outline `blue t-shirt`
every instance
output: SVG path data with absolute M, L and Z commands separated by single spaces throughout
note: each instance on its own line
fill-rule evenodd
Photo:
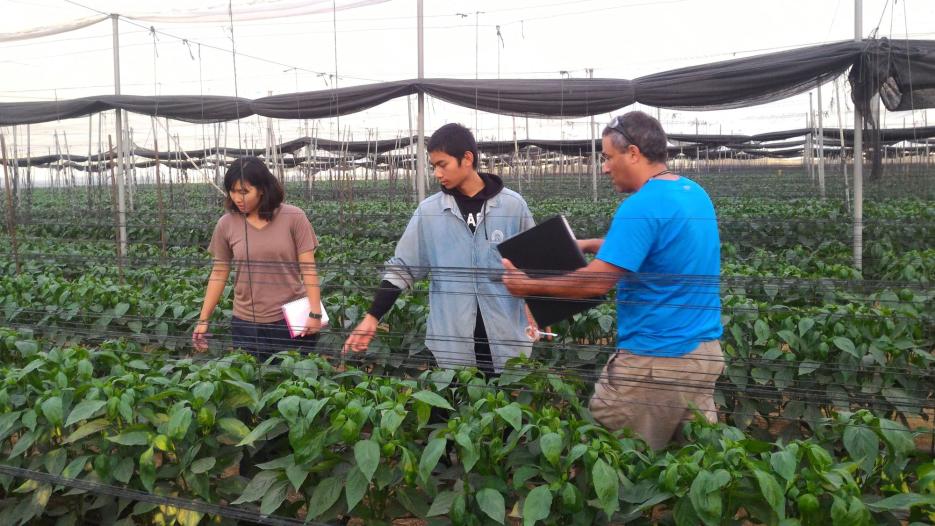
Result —
M 682 177 L 676 180 L 649 180 L 640 190 L 623 201 L 618 208 L 602 247 L 597 254 L 598 259 L 629 271 L 617 284 L 617 347 L 643 356 L 676 357 L 692 351 L 700 342 L 718 339 L 722 334 L 720 288 L 720 243 L 714 206 L 704 189 L 692 180 Z

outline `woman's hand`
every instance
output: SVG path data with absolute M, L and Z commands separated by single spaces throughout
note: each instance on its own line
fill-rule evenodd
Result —
M 208 321 L 199 321 L 195 327 L 192 336 L 192 343 L 196 352 L 204 352 L 208 350 L 208 337 L 211 335 L 208 332 L 209 325 Z
M 318 334 L 321 330 L 321 319 L 308 318 L 308 319 L 303 330 L 298 333 L 298 337 L 312 336 L 310 335 Z

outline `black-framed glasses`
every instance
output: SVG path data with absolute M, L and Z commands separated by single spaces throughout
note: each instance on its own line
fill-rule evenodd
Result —
M 608 125 L 608 127 L 622 134 L 627 143 L 641 149 L 638 143 L 636 143 L 623 127 L 623 118 L 620 116 L 615 116 Z

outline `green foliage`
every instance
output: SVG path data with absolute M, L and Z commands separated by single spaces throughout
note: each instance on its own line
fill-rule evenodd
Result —
M 845 519 L 869 524 L 895 513 L 922 517 L 935 511 L 929 496 L 935 475 L 915 450 L 911 433 L 900 424 L 865 411 L 838 414 L 820 422 L 814 439 L 763 443 L 734 428 L 696 423 L 685 427 L 689 445 L 657 453 L 647 449 L 643 441 L 610 432 L 592 422 L 578 395 L 583 385 L 565 380 L 532 362 L 513 363 L 524 372 L 488 382 L 471 372 L 427 371 L 412 379 L 387 378 L 350 370 L 340 374 L 325 359 L 281 353 L 262 365 L 242 354 L 198 362 L 157 353 L 146 354 L 147 370 L 128 367 L 141 351 L 132 344 L 116 342 L 97 348 L 74 346 L 45 348 L 37 341 L 38 353 L 15 356 L 3 368 L 0 456 L 7 464 L 153 492 L 254 507 L 263 513 L 290 514 L 305 504 L 310 518 L 328 520 L 346 514 L 377 522 L 405 516 L 445 516 L 457 524 L 505 523 L 507 514 L 520 514 L 526 524 L 589 524 L 645 516 L 660 504 L 682 521 L 718 524 L 743 510 L 758 522 L 771 523 L 808 514 L 816 522 Z M 6 480 L 0 510 L 15 511 L 22 524 L 41 514 L 70 515 L 76 520 L 109 521 L 133 517 L 147 522 L 166 510 L 88 505 L 106 497 Z M 420 407 L 436 408 L 441 418 L 427 422 L 419 417 Z M 120 401 L 132 402 L 133 412 L 125 416 L 118 408 Z M 240 386 L 253 385 L 256 402 Z M 238 462 L 262 454 L 266 462 Z M 200 416 L 206 408 L 213 418 Z

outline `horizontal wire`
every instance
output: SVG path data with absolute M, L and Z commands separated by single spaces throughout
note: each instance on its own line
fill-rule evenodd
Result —
M 506 299 L 541 300 L 551 302 L 559 305 L 564 303 L 591 304 L 586 310 L 605 304 L 620 306 L 641 306 L 657 308 L 715 311 L 733 315 L 742 314 L 765 314 L 773 312 L 769 306 L 764 308 L 757 305 L 719 305 L 691 304 L 630 299 L 585 298 L 581 299 L 558 298 L 551 296 L 532 295 L 520 298 L 507 293 L 462 291 L 447 291 L 443 294 L 449 297 L 479 297 L 497 299 Z M 932 317 L 924 313 L 911 315 L 904 312 L 890 313 L 875 313 L 847 312 L 840 310 L 846 308 L 847 304 L 832 304 L 826 303 L 820 306 L 785 306 L 789 315 L 796 314 L 804 315 L 814 318 L 827 318 L 831 320 L 883 320 L 888 319 L 924 323 Z M 889 304 L 896 309 L 901 305 L 914 305 L 923 301 L 889 300 L 866 298 L 865 302 L 882 305 Z M 328 288 L 353 292 L 364 290 L 375 291 L 380 289 L 372 287 L 365 289 L 357 287 L 350 287 L 326 285 L 323 299 L 333 292 L 327 292 Z M 691 291 L 691 295 L 700 296 L 706 295 L 720 297 L 720 291 L 704 292 Z M 253 285 L 282 284 L 277 282 L 253 281 Z M 50 313 L 46 305 L 34 312 Z M 816 310 L 822 308 L 838 307 L 838 311 Z M 850 303 L 855 303 L 861 299 L 855 298 L 845 298 Z M 16 305 L 25 310 L 27 306 Z M 65 311 L 66 307 L 62 305 L 60 310 Z M 428 294 L 422 291 L 417 292 L 422 295 Z M 249 286 L 241 282 L 241 286 Z
M 183 257 L 168 253 L 181 249 L 186 250 L 191 246 L 166 246 L 167 255 L 128 255 L 119 257 L 114 254 L 88 254 L 79 252 L 61 253 L 28 250 L 29 244 L 24 245 L 24 250 L 14 253 L 11 248 L 0 252 L 0 260 L 12 261 L 12 256 L 19 256 L 21 261 L 29 261 L 26 256 L 46 262 L 101 262 L 113 267 L 161 270 L 210 269 L 217 265 L 249 267 L 257 275 L 286 275 L 280 269 L 293 270 L 329 269 L 336 266 L 356 271 L 363 270 L 376 274 L 403 273 L 413 276 L 432 275 L 438 277 L 475 277 L 499 280 L 506 271 L 502 268 L 486 267 L 462 267 L 431 265 L 395 264 L 370 256 L 356 261 L 344 258 L 334 263 L 329 260 L 342 254 L 331 255 L 329 251 L 361 246 L 361 242 L 382 247 L 390 254 L 390 249 L 395 243 L 370 240 L 355 240 L 339 246 L 318 245 L 315 250 L 326 253 L 313 263 L 303 263 L 296 260 L 280 260 L 257 258 L 215 258 L 199 244 L 200 250 Z M 817 283 L 826 288 L 859 285 L 865 288 L 924 287 L 922 282 L 903 280 L 865 279 L 849 279 L 819 276 L 814 277 L 725 274 L 714 275 L 631 272 L 612 273 L 589 271 L 588 276 L 604 278 L 616 277 L 622 282 L 647 282 L 664 284 L 687 283 L 712 286 L 719 283 L 740 284 L 751 281 L 775 283 L 792 286 L 804 283 Z M 569 270 L 527 268 L 522 270 L 532 276 L 552 277 L 562 280 L 573 280 Z M 761 262 L 763 257 L 768 257 L 765 253 L 737 259 L 723 258 L 722 265 L 727 266 Z M 80 242 L 95 245 L 94 249 L 113 249 L 115 240 L 85 240 Z M 163 251 L 159 243 L 132 243 L 153 253 Z M 783 266 L 795 267 L 796 262 L 778 261 Z M 33 238 L 17 238 L 21 244 Z M 60 248 L 65 250 L 68 244 L 61 244 Z M 806 263 L 813 261 L 802 255 Z
M 612 209 L 620 202 L 607 200 L 608 214 L 597 214 L 583 217 L 565 213 L 570 224 L 589 222 L 611 223 L 615 221 L 636 221 L 670 219 L 682 221 L 714 222 L 725 225 L 764 225 L 777 224 L 787 227 L 801 225 L 831 225 L 844 228 L 856 222 L 850 217 L 835 218 L 803 217 L 792 218 L 766 215 L 749 215 L 741 217 L 657 217 L 616 217 Z M 63 225 L 76 226 L 70 219 L 80 220 L 81 226 L 104 226 L 108 227 L 145 225 L 158 226 L 157 210 L 147 210 L 149 224 L 141 219 L 130 217 L 124 224 L 110 219 L 94 221 L 85 214 L 74 214 L 52 209 L 40 213 L 34 210 L 23 220 L 23 214 L 17 214 L 16 227 L 37 226 L 56 226 Z M 416 205 L 403 202 L 396 211 L 378 212 L 340 207 L 332 210 L 318 211 L 311 207 L 298 207 L 299 211 L 279 211 L 277 215 L 303 215 L 312 219 L 330 219 L 332 214 L 358 217 L 362 219 L 390 219 L 402 225 L 410 221 L 411 217 L 399 215 L 404 211 L 409 215 Z M 924 221 L 917 217 L 903 219 L 864 217 L 859 222 L 866 227 L 887 226 L 904 226 L 929 230 L 935 226 L 935 208 L 931 220 Z M 193 218 L 193 223 L 200 223 L 206 219 L 219 219 L 225 215 L 234 216 L 233 212 L 225 210 L 209 211 L 177 210 L 169 209 L 165 211 L 165 219 Z M 462 219 L 452 208 L 446 212 L 437 213 L 420 210 L 414 217 L 429 219 Z M 525 214 L 498 214 L 489 216 L 491 221 L 525 219 Z M 44 214 L 61 221 L 53 221 L 30 219 Z M 215 194 L 208 200 L 216 202 L 223 198 Z M 102 212 L 114 212 L 108 203 Z M 550 215 L 559 215 L 555 211 Z
M 880 366 L 857 368 L 847 368 L 839 364 L 821 363 L 832 372 L 850 372 L 866 374 L 884 372 L 907 373 L 915 373 L 923 378 L 929 376 L 935 377 L 935 373 L 919 374 L 917 369 L 909 367 L 905 369 L 885 366 Z M 724 360 L 692 356 L 691 360 L 722 362 L 726 365 L 768 365 L 773 368 L 797 369 L 802 362 L 783 363 L 777 361 L 730 358 L 730 360 Z M 475 366 L 475 361 L 462 357 L 473 354 L 473 350 L 466 352 L 434 350 L 433 355 L 441 355 L 454 366 Z M 560 370 L 550 371 L 561 377 L 576 377 L 580 373 L 588 377 L 594 378 L 594 371 L 585 365 L 571 366 L 565 365 Z M 475 344 L 475 340 L 470 337 L 462 337 L 437 335 L 430 338 L 434 341 L 452 343 Z M 919 392 L 921 397 L 908 397 L 904 400 L 915 403 L 931 399 L 932 389 L 907 389 L 902 390 L 908 394 Z M 826 396 L 826 389 L 805 389 L 801 387 L 788 387 L 779 390 L 783 393 L 787 391 L 793 392 L 800 396 L 816 393 Z M 606 354 L 609 359 L 618 353 L 619 349 L 607 346 L 596 349 L 589 345 L 586 350 L 595 351 L 597 355 Z M 160 338 L 164 341 L 170 339 L 187 345 L 190 340 L 187 335 L 167 335 L 163 337 L 154 337 L 158 342 Z M 489 340 L 492 344 L 517 345 L 530 345 L 530 340 Z M 287 348 L 291 347 L 293 339 L 283 339 L 283 344 L 273 344 L 273 351 L 257 351 L 261 355 L 278 352 L 277 347 Z M 131 338 L 135 336 L 125 332 L 88 331 L 90 335 L 101 336 L 101 332 L 117 337 Z M 326 354 L 352 356 L 360 353 L 343 353 L 341 346 L 332 348 L 325 348 Z M 812 381 L 807 379 L 803 381 L 796 379 L 796 384 L 809 385 L 813 384 L 825 387 L 818 380 Z M 431 357 L 420 360 L 417 359 L 415 365 L 431 366 Z M 217 349 L 224 349 L 226 344 L 214 339 L 209 341 Z M 153 353 L 125 351 L 124 353 L 151 357 Z M 328 332 L 351 335 L 351 330 L 330 330 Z M 359 359 L 362 363 L 366 361 L 368 355 L 362 355 Z M 755 380 L 751 371 L 750 376 L 744 376 L 746 380 Z M 30 328 L 34 326 L 18 324 L 16 325 Z M 738 392 L 742 392 L 743 388 L 733 388 Z M 772 400 L 775 398 L 771 396 L 762 400 Z M 408 336 L 412 333 L 402 333 L 403 336 Z M 323 349 L 316 347 L 316 352 Z M 412 360 L 412 355 L 406 359 Z M 551 347 L 560 347 L 556 344 Z
M 23 478 L 43 483 L 83 490 L 99 495 L 104 495 L 162 506 L 168 506 L 231 519 L 249 521 L 253 523 L 275 526 L 331 526 L 326 523 L 310 520 L 300 520 L 282 516 L 266 514 L 242 508 L 235 505 L 217 505 L 198 500 L 194 500 L 171 496 L 157 495 L 153 493 L 91 481 L 64 477 L 34 470 L 0 464 L 0 473 L 15 478 Z
M 184 243 L 174 242 L 166 246 L 167 253 L 180 250 L 198 249 L 201 256 L 184 258 L 156 255 L 143 257 L 130 255 L 117 258 L 116 253 L 95 255 L 78 252 L 58 253 L 19 250 L 13 253 L 12 248 L 0 253 L 0 257 L 4 257 L 10 262 L 15 255 L 21 258 L 28 256 L 44 262 L 53 259 L 85 262 L 95 260 L 114 268 L 138 264 L 156 264 L 164 268 L 178 260 L 194 268 L 205 265 L 209 270 L 214 261 L 204 249 L 205 242 L 192 242 Z M 796 268 L 807 272 L 809 266 L 800 266 L 796 263 L 831 265 L 840 265 L 857 271 L 851 264 L 852 255 L 841 253 L 834 256 L 839 262 L 813 259 L 807 259 L 803 262 L 772 260 L 773 266 L 764 265 L 763 259 L 767 253 L 753 253 L 745 257 L 724 259 L 721 264 L 729 270 L 731 266 L 755 263 L 770 268 Z M 732 278 L 820 281 L 828 280 L 837 283 L 845 282 L 851 284 L 873 283 L 892 284 L 887 286 L 917 287 L 923 285 L 917 281 L 907 281 L 870 279 L 848 280 L 840 278 L 817 276 L 762 276 L 731 273 L 727 274 L 721 273 L 722 279 Z M 375 239 L 343 239 L 339 245 L 320 244 L 318 250 L 326 252 L 360 246 L 362 242 L 380 245 L 388 249 L 396 245 L 393 237 Z M 57 244 L 64 250 L 69 243 L 94 245 L 93 249 L 115 251 L 115 239 L 74 239 Z M 132 251 L 140 247 L 151 252 L 161 252 L 160 242 L 144 241 L 130 242 L 126 245 Z M 47 241 L 48 237 L 17 236 L 19 245 L 25 247 L 37 240 Z M 883 256 L 876 258 L 865 256 L 863 261 L 868 267 L 880 262 L 891 262 L 891 257 Z M 379 263 L 369 263 L 370 257 L 355 262 L 358 268 L 378 268 Z M 331 265 L 325 257 L 316 262 L 320 267 Z M 913 250 L 915 257 L 925 257 L 922 250 Z M 47 243 L 36 243 L 46 249 Z M 393 250 L 388 250 L 387 255 L 391 254 Z
M 54 328 L 76 329 L 74 334 L 79 335 L 83 333 L 79 329 L 85 329 L 85 334 L 130 338 L 143 337 L 150 339 L 170 339 L 188 344 L 190 331 L 186 331 L 182 334 L 168 334 L 164 336 L 148 333 L 134 333 L 122 331 L 109 331 L 102 329 L 95 329 L 90 325 L 85 325 L 74 322 L 67 321 Z M 831 372 L 846 372 L 861 373 L 874 372 L 897 373 L 911 373 L 920 374 L 920 370 L 914 366 L 901 367 L 881 365 L 853 367 L 834 363 L 815 362 L 830 369 Z M 562 341 L 544 342 L 540 340 L 539 345 L 546 347 L 593 352 L 597 356 L 605 355 L 609 357 L 621 350 L 615 345 L 600 345 Z M 748 365 L 768 365 L 774 368 L 798 368 L 802 362 L 782 362 L 774 359 L 731 357 L 731 364 Z M 430 339 L 427 335 L 419 338 L 440 342 L 476 344 L 476 340 L 472 336 L 463 337 L 452 335 L 433 334 Z M 507 346 L 527 346 L 532 342 L 527 339 L 517 340 L 488 338 L 487 342 Z M 343 329 L 330 325 L 323 328 L 320 334 L 335 334 L 350 336 L 355 330 L 348 328 Z M 405 338 L 413 335 L 413 332 L 396 332 L 391 331 L 378 331 L 378 335 L 390 338 Z M 210 324 L 230 329 L 232 323 L 228 321 L 209 320 Z M 16 323 L 11 325 L 35 331 L 36 324 Z M 586 370 L 587 365 L 582 365 L 580 370 Z M 288 344 L 293 340 L 283 340 Z M 451 351 L 455 354 L 463 354 L 456 351 Z M 226 335 L 225 341 L 232 336 Z M 575 369 L 569 365 L 568 370 Z M 446 351 L 436 351 L 444 354 Z M 654 351 L 648 348 L 647 352 Z M 627 349 L 637 351 L 638 349 Z
M 783 395 L 788 391 L 797 397 L 788 401 L 803 400 L 860 403 L 864 405 L 871 404 L 871 407 L 889 409 L 882 400 L 855 400 L 850 397 L 844 398 L 829 395 L 826 391 L 816 391 L 789 389 L 780 389 L 778 394 Z M 776 402 L 776 395 L 759 397 L 749 395 L 746 388 L 730 387 L 712 382 L 707 388 L 722 392 L 743 394 L 753 401 Z M 662 383 L 662 386 L 654 385 L 652 380 L 635 380 L 626 376 L 627 381 L 647 383 L 643 388 L 662 392 L 697 393 L 698 389 L 684 389 L 667 382 Z M 321 356 L 340 358 L 341 363 L 354 363 L 367 364 L 364 357 L 357 359 L 351 354 L 342 352 L 338 349 L 325 349 L 323 353 L 317 347 L 314 354 Z M 921 399 L 905 397 L 888 397 L 887 402 L 894 405 L 919 405 L 921 409 L 935 408 L 935 401 L 929 400 L 920 405 Z M 689 410 L 693 408 L 689 405 L 671 404 L 641 400 L 627 400 L 630 404 L 640 406 Z M 565 376 L 559 371 L 550 369 L 533 371 L 509 367 L 504 374 L 530 372 L 546 372 L 562 378 L 577 377 Z M 213 357 L 196 358 L 186 357 L 171 357 L 171 360 L 209 362 L 217 359 Z M 387 379 L 400 378 L 396 374 L 378 374 L 361 370 L 360 373 L 371 377 Z M 270 358 L 282 350 L 257 351 L 258 360 L 264 356 Z M 523 388 L 507 388 L 504 390 L 533 394 L 542 394 L 542 392 Z M 768 415 L 772 419 L 802 422 L 804 418 L 796 418 Z M 732 415 L 736 414 L 747 415 L 746 411 L 736 410 L 732 411 L 719 409 L 717 413 Z M 434 367 L 433 358 L 424 358 L 420 363 L 428 369 Z M 470 384 L 452 381 L 449 385 L 472 387 Z M 280 367 L 261 362 L 260 366 L 276 370 Z M 619 400 L 591 396 L 591 399 L 620 402 Z M 472 367 L 474 362 L 462 362 L 457 364 Z M 123 350 L 122 353 L 141 354 L 145 353 Z M 487 389 L 500 390 L 499 386 L 491 387 Z M 821 396 L 810 395 L 809 393 L 820 393 Z M 845 424 L 851 426 L 856 424 Z

